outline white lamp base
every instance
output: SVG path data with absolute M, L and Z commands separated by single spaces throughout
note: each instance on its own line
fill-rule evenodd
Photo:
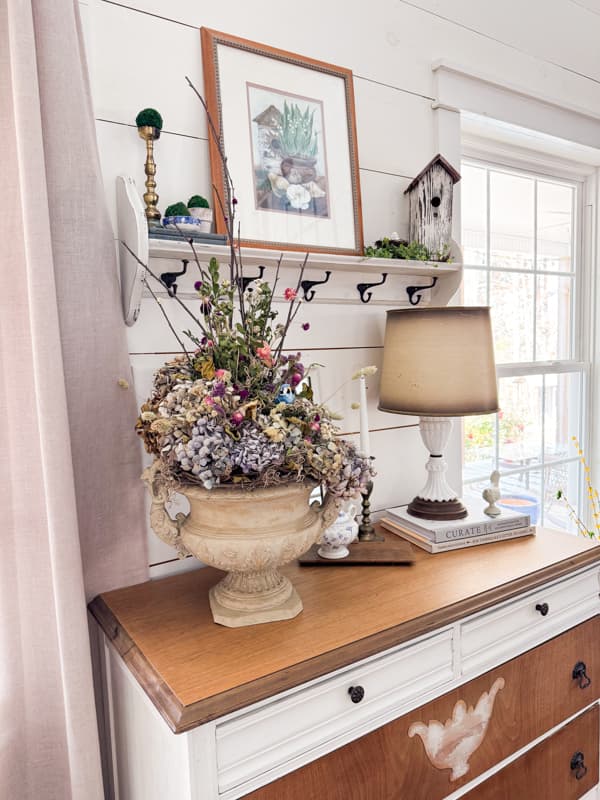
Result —
M 426 465 L 428 476 L 425 486 L 408 506 L 408 512 L 414 516 L 426 519 L 437 520 L 448 520 L 461 519 L 467 516 L 467 510 L 455 491 L 449 485 L 446 480 L 447 463 L 444 458 L 443 453 L 448 441 L 452 427 L 452 419 L 445 417 L 420 417 L 420 432 L 425 445 L 430 453 L 429 459 Z

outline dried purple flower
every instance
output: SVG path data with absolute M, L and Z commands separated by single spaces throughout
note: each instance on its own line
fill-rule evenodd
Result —
M 308 331 L 310 328 L 310 323 L 308 322 L 304 322 L 301 327 L 304 331 Z
M 200 281 L 196 281 L 194 284 L 194 288 L 197 292 L 198 291 L 200 290 L 202 286 L 202 282 Z
M 226 390 L 225 384 L 221 380 L 214 385 L 211 393 L 213 397 L 224 397 Z

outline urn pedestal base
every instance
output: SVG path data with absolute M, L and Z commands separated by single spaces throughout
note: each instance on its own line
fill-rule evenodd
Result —
M 209 590 L 209 600 L 214 622 L 229 627 L 238 627 L 294 618 L 303 610 L 302 601 L 289 579 L 277 573 L 269 575 L 270 578 L 278 578 L 277 582 L 268 588 L 252 590 L 250 586 L 244 589 L 240 584 L 246 583 L 249 576 L 238 573 L 229 573 L 223 580 Z M 262 579 L 266 576 L 262 575 L 256 577 Z
M 215 623 L 230 627 L 238 627 L 294 618 L 304 609 L 299 595 L 288 578 L 280 574 L 276 568 L 264 568 L 245 572 L 229 571 L 222 580 L 209 590 L 209 601 Z M 301 548 L 303 553 L 308 545 Z

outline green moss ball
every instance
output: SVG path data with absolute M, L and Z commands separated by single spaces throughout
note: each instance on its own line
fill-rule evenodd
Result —
M 150 126 L 161 130 L 163 125 L 163 121 L 159 112 L 152 108 L 146 108 L 139 112 L 135 119 L 137 127 Z
M 178 202 L 167 207 L 164 213 L 164 217 L 177 216 L 190 216 L 189 210 L 187 206 L 182 202 Z
M 207 200 L 202 196 L 198 195 L 194 195 L 189 199 L 188 204 L 188 208 L 209 208 L 209 204 Z

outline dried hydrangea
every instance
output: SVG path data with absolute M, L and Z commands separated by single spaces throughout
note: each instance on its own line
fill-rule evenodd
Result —
M 370 463 L 359 456 L 353 446 L 341 438 L 329 409 L 313 400 L 310 381 L 300 353 L 282 353 L 283 340 L 297 309 L 296 289 L 287 291 L 290 312 L 285 324 L 271 324 L 276 315 L 271 306 L 272 293 L 268 282 L 255 282 L 254 291 L 244 290 L 246 326 L 234 325 L 231 318 L 234 290 L 230 281 L 220 280 L 213 264 L 211 275 L 196 283 L 208 330 L 196 340 L 197 350 L 182 355 L 165 364 L 156 372 L 151 396 L 141 409 L 137 428 L 148 450 L 161 460 L 174 482 L 196 483 L 209 490 L 221 483 L 245 482 L 251 485 L 269 485 L 289 480 L 312 479 L 340 498 L 353 496 L 364 489 L 371 474 Z

